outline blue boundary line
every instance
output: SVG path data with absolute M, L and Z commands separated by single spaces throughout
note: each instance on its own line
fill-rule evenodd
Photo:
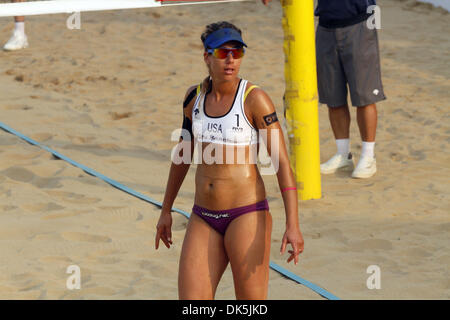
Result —
M 152 199 L 142 194 L 131 189 L 124 185 L 101 174 L 83 165 L 78 163 L 54 150 L 31 139 L 0 122 L 0 128 L 14 135 L 15 135 L 29 143 L 37 146 L 51 153 L 58 158 L 64 160 L 88 173 L 101 179 L 113 186 L 127 193 L 162 208 L 162 203 Z M 322 288 L 298 276 L 275 263 L 271 261 L 270 262 L 269 266 L 274 270 L 296 282 L 297 282 L 307 287 L 325 298 L 332 300 L 340 300 L 340 299 Z M 179 209 L 172 208 L 172 211 L 180 213 L 189 219 L 190 215 L 189 213 Z

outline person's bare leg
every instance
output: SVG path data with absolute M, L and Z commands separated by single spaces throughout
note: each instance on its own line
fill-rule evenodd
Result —
M 362 141 L 369 142 L 374 142 L 375 140 L 377 124 L 377 113 L 376 104 L 372 104 L 362 107 L 357 107 L 357 120 L 359 128 Z
M 350 123 L 351 121 L 349 109 L 347 104 L 337 107 L 332 107 L 328 106 L 329 119 L 334 136 L 337 148 L 337 153 L 327 161 L 321 164 L 320 169 L 322 174 L 330 174 L 335 172 L 339 169 L 348 169 L 352 170 L 354 166 L 353 160 L 350 151 L 350 143 L 349 139 L 350 133 Z
M 375 174 L 377 170 L 376 165 L 376 161 L 374 153 L 375 141 L 377 122 L 377 110 L 375 104 L 372 104 L 357 108 L 357 120 L 362 142 L 361 156 L 355 169 L 352 174 L 352 178 L 369 178 Z
M 233 276 L 235 289 L 236 299 L 241 300 L 260 300 L 267 299 L 268 289 L 271 238 L 272 224 L 272 219 L 269 211 L 256 211 L 241 215 L 230 223 L 225 234 L 225 247 L 231 265 Z
M 17 16 L 15 17 L 14 18 L 15 22 L 23 22 L 25 21 L 25 17 L 23 16 Z M 22 2 L 26 1 L 24 0 L 12 0 L 13 3 Z
M 339 107 L 328 107 L 329 118 L 335 139 L 349 139 L 350 123 L 351 120 L 348 105 L 344 105 Z
M 180 259 L 178 281 L 178 291 L 180 300 L 207 300 L 214 299 L 215 293 L 219 282 L 228 264 L 228 258 L 225 251 L 223 236 L 212 228 L 203 220 L 192 212 L 187 228 L 182 248 Z

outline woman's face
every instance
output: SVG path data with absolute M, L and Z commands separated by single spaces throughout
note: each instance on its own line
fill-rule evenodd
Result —
M 210 75 L 214 79 L 221 81 L 229 81 L 235 79 L 238 75 L 242 58 L 237 59 L 233 58 L 233 56 L 230 52 L 225 59 L 216 58 L 213 54 L 208 54 L 206 51 L 204 54 L 204 60 L 207 65 Z M 220 46 L 226 48 L 237 48 L 243 45 L 236 41 L 230 41 Z

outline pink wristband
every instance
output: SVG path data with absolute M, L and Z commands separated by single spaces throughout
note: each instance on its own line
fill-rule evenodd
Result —
M 288 187 L 284 188 L 281 192 L 284 192 L 288 190 L 297 190 L 297 188 L 295 187 Z

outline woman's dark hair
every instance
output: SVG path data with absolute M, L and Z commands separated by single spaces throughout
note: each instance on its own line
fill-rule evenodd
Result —
M 234 29 L 239 32 L 240 35 L 243 35 L 242 34 L 241 30 L 234 25 L 226 21 L 221 21 L 219 22 L 213 23 L 206 26 L 205 31 L 202 33 L 201 38 L 203 45 L 207 37 L 212 33 L 218 30 L 226 28 L 230 28 Z

